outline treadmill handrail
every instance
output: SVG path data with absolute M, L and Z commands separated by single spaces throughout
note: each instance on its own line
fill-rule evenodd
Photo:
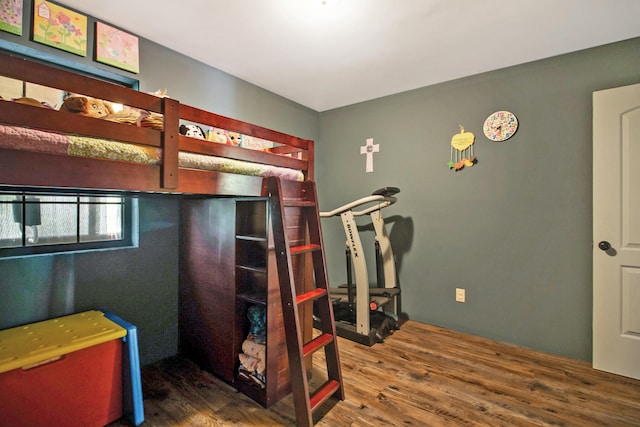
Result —
M 380 195 L 371 195 L 351 202 L 346 204 L 331 211 L 325 212 L 320 212 L 320 217 L 325 217 L 338 216 L 347 211 L 351 210 L 355 207 L 374 202 L 383 202 L 360 211 L 353 211 L 353 216 L 360 216 L 371 213 L 371 212 L 382 209 L 396 203 L 397 198 L 393 197 L 387 197 Z
M 360 211 L 353 211 L 353 215 L 356 216 L 360 216 L 370 214 L 370 213 L 387 207 L 397 202 L 397 198 L 387 197 L 385 201 L 376 205 L 370 206 L 370 207 Z

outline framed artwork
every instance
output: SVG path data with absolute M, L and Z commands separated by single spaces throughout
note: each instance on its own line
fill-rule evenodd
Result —
M 45 0 L 36 0 L 34 6 L 33 31 L 33 40 L 39 43 L 50 46 L 82 56 L 86 56 L 87 48 L 87 18 L 86 16 Z
M 0 30 L 18 35 L 22 35 L 23 2 L 23 0 L 0 0 Z
M 96 43 L 96 61 L 132 72 L 139 73 L 139 48 L 138 37 L 135 36 L 100 22 L 96 22 L 96 33 L 95 37 Z

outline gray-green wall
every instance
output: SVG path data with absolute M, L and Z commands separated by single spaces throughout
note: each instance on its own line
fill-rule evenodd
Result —
M 397 257 L 403 309 L 413 320 L 434 324 L 582 360 L 591 360 L 592 284 L 592 91 L 640 82 L 640 38 L 624 42 L 482 74 L 321 113 L 320 118 L 320 143 L 318 147 L 318 190 L 322 208 L 328 210 L 365 195 L 382 186 L 399 186 L 398 203 L 384 211 Z M 345 282 L 344 234 L 338 217 L 322 220 L 331 283 Z M 448 168 L 452 136 L 459 131 L 459 124 L 476 135 L 475 152 L 479 163 L 456 173 Z M 485 138 L 481 129 L 486 116 L 497 110 L 510 110 L 518 116 L 521 126 L 512 140 L 494 143 Z M 359 149 L 371 137 L 381 148 L 374 156 L 374 173 L 365 173 L 365 159 Z M 373 264 L 372 231 L 364 230 L 369 258 Z M 466 303 L 455 303 L 456 288 L 466 288 Z
M 410 318 L 583 360 L 591 359 L 591 91 L 640 82 L 640 39 L 633 40 L 475 76 L 325 112 L 318 113 L 142 38 L 140 42 L 141 73 L 136 75 L 144 92 L 167 88 L 169 96 L 198 107 L 317 141 L 317 178 L 321 208 L 327 210 L 386 186 L 400 186 L 399 203 L 385 211 L 396 254 L 402 295 L 402 308 Z M 103 307 L 139 326 L 143 364 L 172 355 L 177 351 L 177 317 L 179 200 L 174 197 L 144 197 L 140 200 L 141 232 L 139 249 L 0 261 L 0 329 L 68 312 Z M 450 140 L 460 124 L 476 135 L 477 166 L 457 172 L 449 171 Z M 331 282 L 337 285 L 345 279 L 344 236 L 338 219 L 323 219 Z M 480 129 L 489 113 L 506 108 L 516 113 L 522 124 L 514 139 L 501 143 L 488 142 Z M 0 39 L 120 73 L 127 73 L 81 58 L 28 41 L 29 18 L 25 16 L 25 35 L 20 37 L 0 32 Z M 374 173 L 365 173 L 360 147 L 371 137 L 381 148 L 374 156 Z M 454 302 L 454 288 L 466 288 L 467 303 Z M 363 238 L 371 258 L 373 242 L 364 220 Z M 28 16 L 33 1 L 25 1 Z
M 146 364 L 176 354 L 178 338 L 177 330 L 178 282 L 178 202 L 176 198 L 145 197 L 140 199 L 140 235 L 138 248 L 63 255 L 38 256 L 0 261 L 0 328 L 5 328 L 87 310 L 103 309 L 115 313 L 138 327 L 141 362 Z

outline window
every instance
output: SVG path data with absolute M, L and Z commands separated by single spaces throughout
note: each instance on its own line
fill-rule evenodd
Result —
M 102 249 L 134 246 L 138 242 L 135 233 L 137 227 L 134 218 L 137 211 L 137 199 L 120 195 L 99 194 L 22 191 L 18 192 L 4 191 L 0 193 L 0 257 L 9 257 L 36 254 Z
M 61 90 L 51 88 L 44 86 L 0 76 L 0 96 L 5 99 L 10 100 L 15 98 L 28 97 L 45 103 L 56 110 L 59 109 L 63 102 L 64 98 L 65 92 Z

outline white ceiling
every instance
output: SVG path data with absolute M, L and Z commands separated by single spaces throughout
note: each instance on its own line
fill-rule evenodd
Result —
M 640 36 L 640 0 L 105 0 L 101 1 L 61 0 L 63 4 L 165 46 L 315 110 L 323 111 L 470 75 L 635 37 Z

